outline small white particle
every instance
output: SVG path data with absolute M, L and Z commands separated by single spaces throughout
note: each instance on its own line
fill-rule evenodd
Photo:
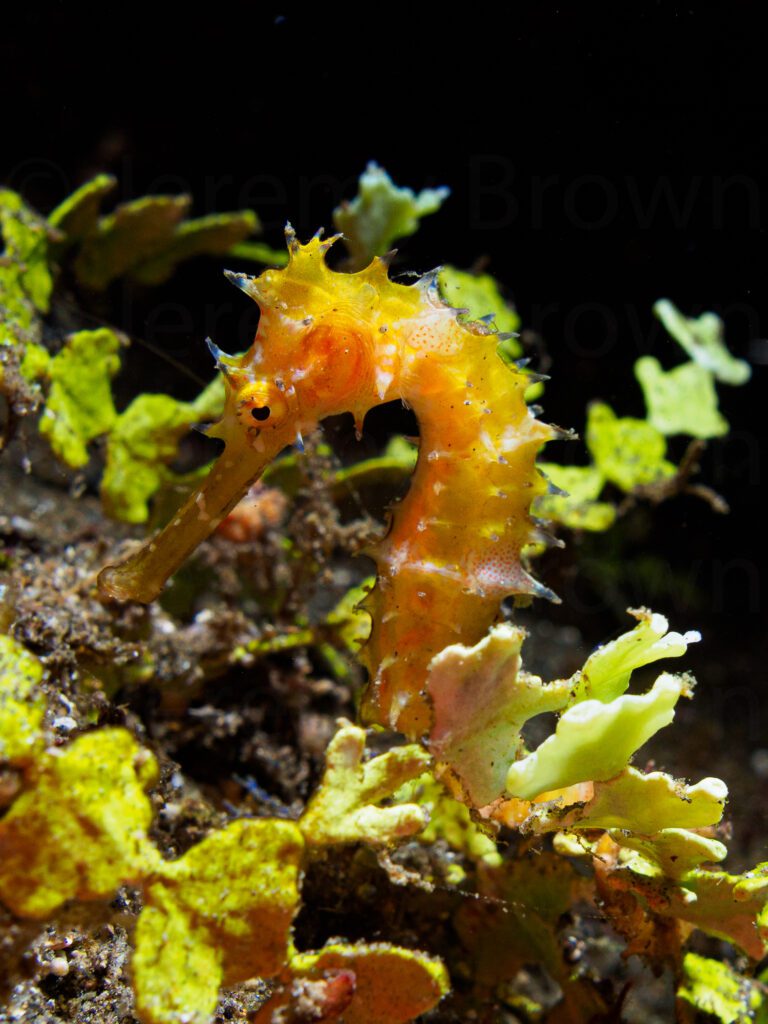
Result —
M 53 724 L 54 729 L 63 733 L 69 733 L 78 728 L 78 724 L 76 720 L 70 716 L 61 716 L 54 719 L 52 724 Z
M 48 972 L 56 977 L 65 977 L 69 971 L 69 963 L 66 957 L 62 956 L 58 956 L 50 960 L 47 965 L 48 968 Z

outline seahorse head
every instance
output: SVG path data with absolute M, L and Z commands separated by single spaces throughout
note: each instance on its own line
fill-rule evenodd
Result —
M 228 279 L 258 303 L 261 313 L 257 335 L 250 350 L 241 357 L 227 357 L 214 345 L 209 343 L 227 384 L 227 402 L 223 418 L 208 432 L 232 444 L 244 435 L 256 449 L 267 444 L 266 436 L 290 423 L 300 435 L 328 415 L 351 411 L 359 422 L 373 403 L 381 400 L 374 387 L 386 325 L 412 314 L 412 290 L 388 280 L 386 262 L 378 258 L 357 274 L 341 274 L 329 268 L 324 257 L 338 235 L 325 240 L 318 234 L 307 245 L 299 245 L 290 226 L 286 233 L 290 260 L 284 269 L 269 269 L 257 277 L 227 271 Z
M 225 381 L 225 404 L 222 418 L 205 432 L 225 442 L 225 448 L 206 480 L 163 531 L 127 562 L 105 569 L 98 580 L 103 593 L 120 599 L 153 600 L 167 578 L 223 518 L 262 471 L 286 446 L 302 443 L 302 437 L 327 416 L 351 411 L 359 428 L 368 410 L 382 400 L 382 365 L 387 366 L 387 325 L 408 319 L 419 300 L 415 289 L 389 281 L 386 262 L 377 258 L 366 269 L 354 274 L 338 273 L 327 266 L 324 255 L 340 235 L 325 240 L 318 234 L 305 245 L 299 245 L 290 226 L 286 231 L 289 259 L 285 268 L 267 270 L 257 277 L 227 271 L 230 280 L 259 304 L 260 318 L 256 336 L 249 350 L 240 356 L 227 356 L 213 341 L 208 343 Z

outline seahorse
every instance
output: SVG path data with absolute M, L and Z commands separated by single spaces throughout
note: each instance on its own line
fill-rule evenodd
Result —
M 253 345 L 244 355 L 232 358 L 208 342 L 227 385 L 223 417 L 207 431 L 226 445 L 207 478 L 162 531 L 124 563 L 103 569 L 98 580 L 103 595 L 114 599 L 150 602 L 193 549 L 220 523 L 262 471 L 282 451 L 331 415 L 352 413 L 358 434 L 371 407 L 399 399 L 415 411 L 420 433 L 419 457 L 406 497 L 394 508 L 386 535 L 369 552 L 377 567 L 377 583 L 363 604 L 371 619 L 371 634 L 360 655 L 370 677 L 362 704 L 362 719 L 418 738 L 430 730 L 431 712 L 425 686 L 430 659 L 451 643 L 478 643 L 500 613 L 501 600 L 510 595 L 555 596 L 528 573 L 524 549 L 541 536 L 530 511 L 533 500 L 548 488 L 534 461 L 541 445 L 562 432 L 540 421 L 523 397 L 532 377 L 522 366 L 508 365 L 497 353 L 499 337 L 491 323 L 472 322 L 441 299 L 434 270 L 408 285 L 390 280 L 387 260 L 377 257 L 359 273 L 337 273 L 326 264 L 326 253 L 339 235 L 324 240 L 321 233 L 302 246 L 289 225 L 286 231 L 289 259 L 285 269 L 269 269 L 256 277 L 225 271 L 232 282 L 258 303 L 261 315 Z

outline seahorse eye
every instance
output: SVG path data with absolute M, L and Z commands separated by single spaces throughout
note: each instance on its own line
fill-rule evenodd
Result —
M 288 405 L 282 392 L 276 384 L 266 381 L 261 381 L 243 387 L 238 396 L 238 410 L 242 424 L 250 426 L 257 422 L 260 426 L 275 425 L 282 421 L 288 413 Z

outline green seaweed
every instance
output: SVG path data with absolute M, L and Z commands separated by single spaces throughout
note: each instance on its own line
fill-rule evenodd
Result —
M 228 253 L 235 259 L 242 259 L 270 266 L 281 267 L 286 265 L 288 261 L 288 253 L 284 248 L 276 249 L 263 242 L 242 241 L 234 244 Z
M 598 500 L 607 480 L 596 466 L 564 466 L 549 462 L 539 462 L 538 466 L 557 491 L 540 496 L 535 503 L 535 513 L 542 518 L 556 522 L 573 529 L 581 529 L 600 532 L 612 526 L 617 515 L 614 504 Z
M 687 466 L 685 458 L 679 469 L 666 459 L 666 436 L 683 434 L 701 441 L 726 435 L 729 425 L 719 410 L 715 379 L 732 384 L 744 384 L 751 374 L 748 363 L 732 357 L 725 346 L 723 322 L 713 314 L 705 314 L 697 320 L 688 320 L 666 299 L 654 304 L 654 313 L 693 359 L 666 372 L 656 358 L 646 355 L 635 362 L 634 372 L 643 392 L 648 418 L 619 418 L 607 404 L 598 401 L 589 407 L 586 438 L 592 462 L 589 466 L 561 466 L 547 461 L 539 465 L 554 486 L 554 491 L 537 499 L 534 512 L 544 518 L 568 527 L 599 532 L 612 526 L 618 511 L 611 503 L 599 500 L 605 485 L 611 483 L 627 494 L 644 494 L 658 501 L 680 490 L 696 493 L 716 506 L 721 499 L 707 488 L 686 487 L 686 477 L 696 466 Z M 672 484 L 682 477 L 682 485 L 676 489 Z
M 718 409 L 718 401 L 712 373 L 705 367 L 695 362 L 685 363 L 668 372 L 663 371 L 659 361 L 649 355 L 638 360 L 635 365 L 635 374 L 642 388 L 648 413 L 648 422 L 664 435 L 684 434 L 701 439 L 706 439 L 726 435 L 729 425 Z
M 53 277 L 48 261 L 49 247 L 52 233 L 48 225 L 13 191 L 0 189 L 0 238 L 2 245 L 0 256 L 0 391 L 5 397 L 14 415 L 20 416 L 35 409 L 39 403 L 40 392 L 33 382 L 44 370 L 47 353 L 42 344 L 43 315 L 48 311 L 53 287 Z
M 132 276 L 141 283 L 151 285 L 162 283 L 170 278 L 179 263 L 198 255 L 217 255 L 232 254 L 238 244 L 261 228 L 255 212 L 246 210 L 234 213 L 213 214 L 208 216 L 184 221 L 176 226 L 170 239 L 162 251 L 138 264 L 132 271 Z
M 0 635 L 0 764 L 17 765 L 27 764 L 40 755 L 44 746 L 44 738 L 42 729 L 46 706 L 46 701 L 40 686 L 43 676 L 43 669 L 41 663 L 10 637 Z
M 724 326 L 722 321 L 715 313 L 705 313 L 696 319 L 686 318 L 669 300 L 661 299 L 654 304 L 653 310 L 668 332 L 681 346 L 695 363 L 712 372 L 718 380 L 731 385 L 741 385 L 747 382 L 751 375 L 751 368 L 745 361 L 734 358 L 727 349 L 724 339 Z
M 103 201 L 117 186 L 117 179 L 111 174 L 99 174 L 82 185 L 60 203 L 49 215 L 48 220 L 61 234 L 61 238 L 56 247 L 57 256 L 61 254 L 65 249 L 89 235 L 95 229 Z
M 599 648 L 571 678 L 547 683 L 521 669 L 521 651 L 526 633 L 508 623 L 496 626 L 475 646 L 454 645 L 445 649 L 430 662 L 427 686 L 435 715 L 426 746 L 457 784 L 464 799 L 476 808 L 500 798 L 504 789 L 512 796 L 530 799 L 546 791 L 565 788 L 581 782 L 608 779 L 622 771 L 637 748 L 671 718 L 671 707 L 688 686 L 684 678 L 662 675 L 648 695 L 624 697 L 633 670 L 664 658 L 681 656 L 699 634 L 668 633 L 667 619 L 646 611 L 633 612 L 639 623 L 632 631 Z M 555 731 L 534 753 L 526 752 L 521 731 L 531 718 L 546 712 L 562 712 Z
M 172 1024 L 181 1020 L 203 1024 L 212 1018 L 221 985 L 233 985 L 258 975 L 269 977 L 279 972 L 288 957 L 293 918 L 299 906 L 300 868 L 304 846 L 300 829 L 292 822 L 269 819 L 236 821 L 200 842 L 177 861 L 163 862 L 145 886 L 145 904 L 137 922 L 133 963 L 138 1013 L 147 1024 Z
M 137 882 L 155 868 L 161 859 L 146 835 L 153 811 L 145 790 L 156 781 L 157 767 L 153 757 L 124 729 L 100 729 L 75 739 L 64 751 L 41 755 L 32 784 L 18 797 L 0 823 L 0 899 L 19 916 L 47 918 L 68 899 L 98 899 L 108 897 L 122 884 Z
M 24 329 L 30 329 L 33 313 L 48 313 L 53 286 L 53 279 L 48 262 L 48 249 L 51 233 L 50 226 L 24 202 L 19 195 L 9 190 L 0 190 L 0 233 L 4 244 L 0 265 L 0 298 L 2 302 L 3 322 L 17 320 Z
M 507 774 L 506 788 L 510 795 L 530 799 L 541 793 L 563 788 L 588 780 L 602 780 L 611 778 L 624 768 L 631 757 L 649 738 L 673 720 L 675 703 L 687 690 L 685 679 L 664 672 L 646 695 L 624 695 L 608 703 L 592 700 L 584 701 L 565 711 L 559 721 L 555 732 L 533 752 L 511 766 Z
M 647 421 L 629 417 L 618 418 L 607 403 L 597 402 L 589 407 L 586 435 L 587 446 L 596 466 L 606 480 L 614 484 L 627 494 L 637 487 L 650 485 L 675 475 L 675 466 L 665 458 L 667 446 L 664 437 L 659 430 Z
M 70 467 L 81 468 L 88 463 L 90 456 L 88 445 L 97 438 L 109 432 L 118 420 L 112 396 L 111 381 L 120 368 L 119 350 L 122 342 L 116 333 L 106 328 L 92 331 L 81 331 L 69 336 L 60 352 L 47 363 L 45 372 L 50 382 L 48 394 L 40 421 L 40 433 L 48 439 L 55 454 Z
M 695 829 L 717 824 L 723 815 L 727 791 L 725 784 L 717 778 L 707 778 L 692 786 L 661 772 L 644 773 L 630 766 L 609 780 L 595 783 L 592 799 L 564 811 L 553 804 L 545 804 L 533 809 L 528 826 L 538 831 L 554 829 L 619 830 L 649 836 L 674 828 Z
M 683 959 L 683 979 L 677 991 L 678 997 L 698 1010 L 715 1016 L 723 1024 L 747 1024 L 755 1019 L 755 1011 L 764 1005 L 765 997 L 759 985 L 736 972 L 730 965 L 689 951 Z
M 87 228 L 83 227 L 93 207 L 85 203 L 86 198 L 97 202 L 105 192 L 93 186 L 72 209 L 65 210 L 60 221 L 74 225 L 79 248 L 73 267 L 79 281 L 88 288 L 102 290 L 119 277 L 128 274 L 142 284 L 155 285 L 167 280 L 180 262 L 201 254 L 224 255 L 261 228 L 253 210 L 216 214 L 194 219 L 185 219 L 190 203 L 188 196 L 150 196 L 119 205 L 114 212 L 95 221 Z
M 321 785 L 308 804 L 300 823 L 308 844 L 320 846 L 361 841 L 384 845 L 422 830 L 427 825 L 427 817 L 422 807 L 415 804 L 398 804 L 388 807 L 378 807 L 381 801 L 392 796 L 404 782 L 422 773 L 430 763 L 429 755 L 416 744 L 398 747 L 363 764 L 365 731 L 343 721 L 339 730 L 329 744 L 326 754 L 326 769 Z
M 477 274 L 460 270 L 451 266 L 443 266 L 438 273 L 438 284 L 443 297 L 453 308 L 466 308 L 467 312 L 461 318 L 469 321 L 478 320 L 482 317 L 492 316 L 495 327 L 501 333 L 516 332 L 521 324 L 520 318 L 513 305 L 507 302 L 502 295 L 498 283 L 490 274 L 484 273 Z M 504 356 L 509 359 L 518 358 L 522 353 L 522 347 L 515 337 L 504 340 Z
M 638 856 L 625 858 L 624 864 L 639 873 L 668 878 L 678 878 L 705 864 L 723 861 L 727 855 L 727 849 L 722 842 L 686 829 L 670 828 L 661 830 L 651 836 L 628 835 L 611 830 L 609 834 L 619 845 L 636 852 Z
M 161 488 L 182 479 L 168 467 L 177 458 L 180 442 L 193 425 L 217 418 L 223 405 L 224 393 L 221 378 L 216 378 L 193 402 L 183 402 L 162 394 L 141 394 L 111 424 L 106 443 L 106 461 L 100 491 L 105 511 L 115 518 L 132 523 L 145 523 L 150 515 L 150 501 Z
M 373 257 L 386 254 L 397 239 L 407 237 L 417 232 L 421 218 L 437 211 L 449 194 L 448 188 L 425 189 L 416 194 L 410 189 L 396 186 L 384 169 L 371 161 L 359 180 L 357 197 L 342 204 L 333 211 L 333 222 L 338 231 L 342 232 L 349 252 L 351 269 L 359 269 L 368 264 Z
M 206 837 L 175 861 L 164 861 L 148 835 L 154 810 L 146 792 L 158 780 L 157 762 L 124 728 L 102 728 L 78 737 L 63 749 L 43 750 L 40 705 L 26 701 L 38 685 L 42 669 L 36 659 L 13 643 L 0 647 L 0 724 L 8 734 L 7 759 L 34 766 L 0 825 L 0 899 L 19 917 L 46 919 L 69 899 L 97 900 L 109 897 L 124 883 L 142 887 L 144 904 L 137 923 L 132 970 L 137 1011 L 144 1024 L 177 1024 L 180 1020 L 205 1024 L 211 1020 L 221 987 L 241 983 L 257 975 L 272 977 L 288 967 L 295 977 L 308 975 L 331 955 L 331 949 L 297 956 L 292 943 L 292 922 L 299 908 L 305 848 L 353 842 L 384 846 L 424 828 L 427 813 L 417 804 L 378 806 L 407 781 L 423 771 L 430 758 L 417 746 L 398 748 L 363 763 L 365 732 L 343 721 L 328 749 L 326 775 L 300 821 L 240 819 Z M 404 1022 L 436 1003 L 449 989 L 446 971 L 440 960 L 396 947 L 359 944 L 334 950 L 359 976 L 352 1019 Z M 375 979 L 391 970 L 411 991 L 391 1000 Z
M 170 246 L 177 227 L 186 214 L 191 201 L 188 196 L 149 196 L 119 205 L 113 213 L 99 219 L 92 231 L 85 235 L 73 264 L 73 268 L 79 281 L 88 288 L 100 291 L 114 280 L 150 259 Z

